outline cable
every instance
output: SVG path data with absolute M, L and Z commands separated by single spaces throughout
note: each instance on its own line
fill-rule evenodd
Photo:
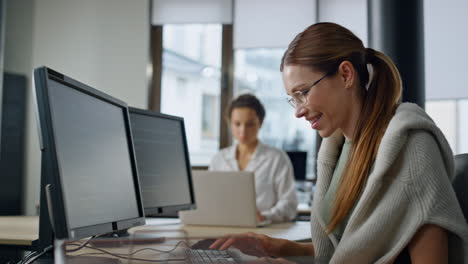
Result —
M 153 251 L 160 253 L 170 253 L 172 252 L 179 247 L 180 244 L 184 244 L 188 247 L 190 247 L 188 243 L 184 241 L 179 241 L 172 249 L 168 250 L 163 250 L 152 248 L 143 248 L 127 254 L 118 254 L 121 255 L 130 255 L 128 256 L 134 255 L 140 252 L 148 250 Z M 82 245 L 74 242 L 67 245 L 81 246 L 81 248 L 86 247 L 92 249 L 96 248 L 97 247 Z M 72 251 L 65 251 L 68 252 L 73 252 L 78 250 L 74 250 Z M 87 254 L 89 253 L 85 253 L 82 255 Z
M 102 252 L 100 253 L 85 253 L 75 256 L 97 255 L 102 254 L 106 254 L 120 258 L 124 259 L 141 261 L 154 262 L 159 262 L 180 261 L 185 261 L 186 259 L 184 258 L 164 260 L 154 260 L 138 258 L 130 257 L 140 252 L 148 250 L 154 251 L 160 253 L 170 253 L 177 249 L 181 243 L 182 244 L 189 245 L 184 241 L 179 241 L 172 249 L 168 250 L 161 250 L 150 248 L 146 248 L 140 249 L 130 253 L 126 254 L 113 253 L 102 249 L 91 246 L 86 245 L 89 241 L 85 242 L 87 243 L 81 245 L 77 243 L 71 243 L 68 245 L 80 245 L 79 249 L 86 248 L 92 249 L 94 250 Z M 74 252 L 78 250 L 73 250 L 73 252 Z
M 17 263 L 19 264 L 23 264 L 27 261 L 32 257 L 37 254 L 38 254 L 40 253 L 36 251 L 32 251 L 29 253 L 24 257 L 23 258 L 20 262 Z
M 83 244 L 80 244 L 72 242 L 69 244 L 67 245 L 71 245 L 75 244 L 74 245 L 78 244 L 79 246 L 77 248 L 71 249 L 69 250 L 65 249 L 65 252 L 74 252 L 78 251 L 83 248 L 90 243 L 91 239 L 95 238 L 97 236 L 93 236 Z
M 27 254 L 27 255 L 23 257 L 24 258 L 17 263 L 18 264 L 23 264 L 24 262 L 25 261 L 31 257 L 33 255 L 38 253 L 35 251 L 31 251 L 31 252 Z
M 18 262 L 18 264 L 22 264 L 32 256 L 33 255 L 38 253 L 36 251 L 32 251 L 30 252 L 25 256 L 24 255 L 23 259 Z
M 51 246 L 46 247 L 42 252 L 38 253 L 36 251 L 37 255 L 32 254 L 32 255 L 27 258 L 25 258 L 21 264 L 27 264 L 31 263 L 36 260 L 40 257 L 48 252 L 53 249 L 53 245 L 49 245 Z
M 157 262 L 155 263 L 161 262 L 180 261 L 184 261 L 187 259 L 183 258 L 177 259 L 159 260 L 155 260 L 138 258 L 128 257 L 122 254 L 118 254 L 112 253 L 108 251 L 101 249 L 89 246 L 84 246 L 87 248 L 88 248 L 99 251 L 112 256 L 124 259 L 141 261 L 152 262 Z M 88 255 L 86 254 L 87 253 L 83 254 L 80 256 Z

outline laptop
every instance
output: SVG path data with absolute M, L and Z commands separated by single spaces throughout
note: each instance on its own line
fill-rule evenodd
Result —
M 245 227 L 258 227 L 267 225 L 271 223 L 270 221 L 257 222 L 256 213 L 257 209 L 256 204 L 255 179 L 253 172 L 239 171 L 232 172 L 220 171 L 193 171 L 192 175 L 197 206 L 197 210 L 185 211 L 179 211 L 179 217 L 183 224 L 192 225 L 234 226 Z

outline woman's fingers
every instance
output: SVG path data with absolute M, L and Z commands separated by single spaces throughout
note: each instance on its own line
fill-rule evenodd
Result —
M 227 239 L 219 249 L 222 250 L 226 250 L 238 240 L 238 238 L 236 237 L 232 237 L 228 239 Z
M 209 249 L 218 249 L 220 246 L 224 244 L 224 242 L 228 239 L 226 238 L 220 238 L 218 239 L 213 243 L 209 246 Z

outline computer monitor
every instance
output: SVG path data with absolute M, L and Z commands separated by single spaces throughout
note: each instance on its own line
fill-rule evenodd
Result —
M 293 168 L 295 177 L 296 180 L 301 181 L 305 181 L 306 179 L 307 158 L 307 152 L 303 151 L 287 151 L 287 155 L 288 155 L 292 163 Z
M 125 103 L 93 88 L 45 67 L 41 67 L 34 70 L 34 79 L 42 155 L 39 240 L 34 243 L 36 250 L 42 250 L 52 244 L 54 238 L 65 239 L 76 239 L 125 230 L 131 227 L 145 224 L 144 216 L 130 126 L 129 113 Z
M 130 107 L 130 118 L 135 149 L 139 176 L 144 208 L 146 216 L 177 216 L 177 211 L 184 210 L 195 209 L 195 201 L 189 157 L 183 118 Z

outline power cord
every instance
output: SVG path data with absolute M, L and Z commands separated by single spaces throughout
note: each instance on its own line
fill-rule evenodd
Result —
M 32 252 L 30 253 L 17 264 L 29 264 L 36 260 L 43 255 L 47 253 L 53 249 L 53 245 L 51 245 L 47 247 L 41 252 Z
M 97 237 L 95 236 L 93 236 L 83 244 L 79 244 L 74 242 L 69 243 L 68 245 L 77 245 L 77 248 L 67 250 L 66 248 L 65 251 L 66 252 L 74 252 L 78 251 L 83 248 L 87 246 L 93 238 Z
M 38 253 L 35 251 L 31 251 L 31 252 L 27 254 L 27 255 L 23 257 L 24 258 L 17 263 L 18 264 L 23 264 L 26 260 L 32 256 L 33 255 Z
M 41 252 L 33 251 L 27 254 L 18 264 L 28 264 L 37 259 L 48 252 L 53 249 L 53 245 L 51 245 L 47 247 Z M 77 248 L 66 251 L 67 252 L 74 252 L 79 250 L 86 246 L 90 241 L 93 237 L 94 238 L 96 237 L 94 236 L 87 241 L 83 244 L 78 247 Z
M 160 253 L 170 253 L 177 249 L 177 247 L 178 247 L 182 244 L 189 245 L 184 241 L 179 241 L 172 249 L 168 250 L 160 250 L 152 248 L 145 248 L 137 250 L 128 254 L 122 254 L 114 253 L 95 247 L 86 245 L 89 241 L 87 243 L 83 244 L 75 243 L 71 243 L 67 245 L 74 245 L 79 246 L 80 249 L 85 248 L 93 249 L 94 250 L 102 252 L 100 253 L 85 253 L 75 256 L 97 255 L 101 254 L 105 254 L 113 256 L 118 258 L 132 260 L 151 262 L 159 263 L 160 262 L 180 261 L 184 261 L 187 259 L 183 258 L 163 260 L 156 260 L 130 257 L 140 252 L 148 250 L 154 251 Z

